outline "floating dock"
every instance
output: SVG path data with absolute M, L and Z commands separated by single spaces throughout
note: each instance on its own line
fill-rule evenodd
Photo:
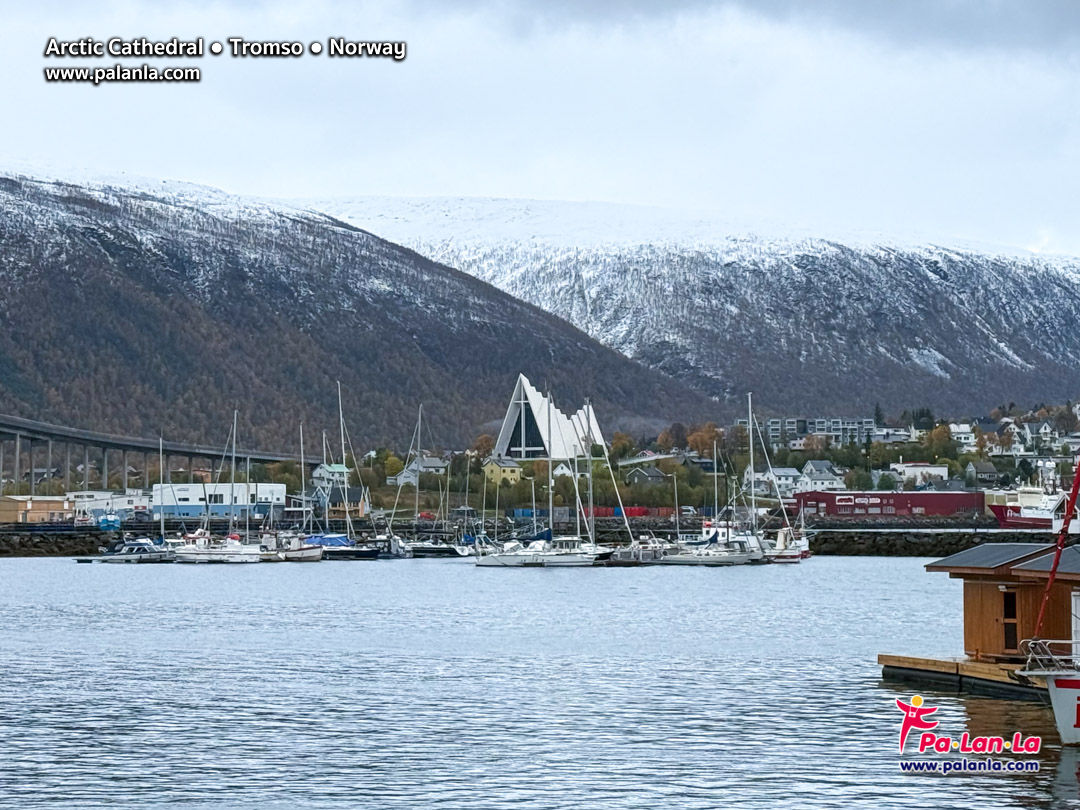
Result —
M 1045 700 L 1047 693 L 1045 682 L 1039 678 L 1029 678 L 1015 674 L 1024 665 L 1014 662 L 992 662 L 976 661 L 967 657 L 949 658 L 929 658 L 879 654 L 878 662 L 882 667 L 882 678 L 887 681 L 908 683 L 921 688 L 928 688 L 940 691 L 954 691 L 989 697 L 1016 699 Z

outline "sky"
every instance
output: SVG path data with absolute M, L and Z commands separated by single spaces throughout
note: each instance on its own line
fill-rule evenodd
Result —
M 1080 4 L 1074 2 L 971 0 L 854 0 L 706 2 L 702 0 L 399 0 L 395 2 L 196 2 L 0 0 L 0 65 L 5 83 L 6 124 L 0 130 L 0 162 L 184 180 L 267 197 L 485 196 L 643 204 L 707 212 L 742 222 L 786 223 L 802 229 L 984 242 L 1052 253 L 1080 254 L 1080 49 Z M 328 58 L 325 54 L 284 60 L 207 55 L 201 59 L 140 58 L 45 59 L 47 39 L 167 38 L 326 41 L 329 37 L 407 42 L 405 60 Z M 44 82 L 43 67 L 116 64 L 201 67 L 199 84 L 60 84 Z

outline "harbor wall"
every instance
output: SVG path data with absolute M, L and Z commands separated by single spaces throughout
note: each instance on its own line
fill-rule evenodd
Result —
M 823 531 L 813 536 L 810 542 L 811 553 L 818 555 L 941 557 L 985 543 L 1017 542 L 1032 543 L 1054 543 L 1057 537 L 1048 533 L 1044 534 L 976 531 L 966 532 L 953 530 L 935 532 L 931 530 L 914 531 L 860 532 L 856 527 L 840 531 Z
M 0 534 L 0 557 L 84 556 L 97 554 L 99 547 L 105 543 L 105 536 L 98 532 L 47 533 L 43 532 L 26 531 Z

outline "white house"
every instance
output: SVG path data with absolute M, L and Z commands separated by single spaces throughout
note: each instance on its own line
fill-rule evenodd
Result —
M 387 486 L 401 486 L 407 484 L 417 486 L 419 475 L 423 474 L 446 475 L 448 468 L 448 463 L 442 459 L 428 456 L 414 458 L 397 476 L 388 476 L 387 481 Z
M 345 464 L 332 464 L 324 463 L 316 467 L 311 476 L 311 481 L 314 486 L 326 489 L 338 489 L 347 484 L 348 469 Z
M 964 453 L 972 453 L 976 451 L 976 436 L 972 424 L 968 423 L 950 423 L 948 426 L 951 438 L 957 443 L 959 452 Z
M 790 467 L 777 467 L 772 470 L 773 481 L 779 497 L 784 498 L 788 498 L 793 495 L 796 489 L 801 473 L 798 469 Z
M 918 485 L 936 479 L 946 480 L 949 476 L 949 467 L 945 464 L 937 464 L 925 462 L 898 462 L 890 465 L 890 470 L 898 476 L 901 481 L 911 481 Z
M 794 493 L 805 492 L 846 491 L 846 486 L 841 478 L 833 472 L 804 467 L 804 471 L 800 475 L 794 487 Z
M 788 498 L 795 492 L 798 481 L 802 474 L 798 469 L 790 467 L 778 467 L 768 471 L 758 471 L 753 477 L 754 490 L 756 494 L 769 495 L 775 494 L 781 498 Z M 743 486 L 749 489 L 751 482 L 751 472 L 749 466 L 744 470 L 743 481 Z

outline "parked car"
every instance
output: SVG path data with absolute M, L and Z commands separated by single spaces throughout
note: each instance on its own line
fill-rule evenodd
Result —
M 691 517 L 697 515 L 697 509 L 692 506 L 682 506 L 680 510 L 681 516 L 686 517 Z

